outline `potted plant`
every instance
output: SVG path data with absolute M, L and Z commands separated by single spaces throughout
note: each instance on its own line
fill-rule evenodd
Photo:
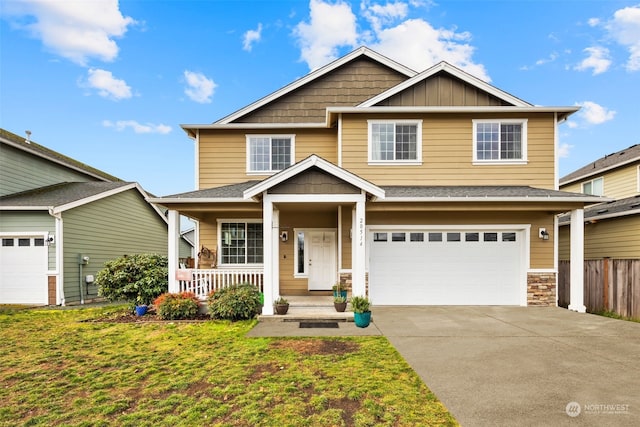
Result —
M 334 307 L 337 312 L 343 312 L 346 310 L 347 304 L 347 300 L 344 296 L 338 295 L 340 296 L 334 296 Z
M 341 296 L 345 298 L 346 300 L 347 294 L 347 290 L 343 288 L 341 284 L 339 282 L 332 286 L 333 291 L 333 295 L 334 297 Z
M 274 306 L 275 310 L 278 315 L 283 315 L 287 314 L 289 308 L 289 304 L 287 300 L 284 298 L 280 296 L 274 302 Z
M 363 296 L 354 296 L 351 300 L 351 304 L 354 315 L 354 321 L 357 327 L 365 328 L 365 327 L 369 326 L 371 319 L 370 302 L 368 298 Z

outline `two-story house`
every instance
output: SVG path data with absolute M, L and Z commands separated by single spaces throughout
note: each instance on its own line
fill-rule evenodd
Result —
M 106 261 L 128 254 L 148 252 L 167 254 L 167 220 L 163 212 L 144 200 L 149 196 L 136 182 L 127 182 L 54 151 L 31 140 L 0 129 L 0 304 L 62 305 L 83 303 L 97 299 L 97 288 L 93 280 Z
M 198 221 L 197 247 L 207 249 L 208 263 L 191 272 L 195 282 L 204 268 L 211 273 L 203 289 L 210 289 L 212 277 L 223 275 L 227 283 L 243 279 L 252 271 L 262 277 L 265 299 L 264 314 L 274 314 L 270 303 L 280 295 L 310 295 L 326 293 L 337 281 L 350 286 L 354 295 L 368 295 L 375 305 L 555 305 L 557 272 L 557 214 L 570 211 L 573 222 L 581 224 L 584 205 L 602 200 L 598 197 L 557 190 L 558 125 L 579 108 L 534 106 L 444 62 L 419 73 L 363 47 L 211 124 L 190 124 L 181 126 L 195 142 L 197 190 L 151 200 L 169 208 L 169 252 L 176 251 L 179 213 Z M 179 290 L 184 277 L 170 265 L 170 290 Z M 584 311 L 580 292 L 576 291 L 571 309 Z M 581 243 L 580 227 L 575 227 L 575 241 Z M 580 250 L 571 255 L 581 260 Z

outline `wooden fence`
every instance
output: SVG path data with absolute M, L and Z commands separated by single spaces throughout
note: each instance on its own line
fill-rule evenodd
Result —
M 611 311 L 626 317 L 640 318 L 640 259 L 608 259 L 584 260 L 584 293 L 587 312 Z M 558 305 L 567 308 L 570 301 L 570 261 L 560 261 L 558 277 Z

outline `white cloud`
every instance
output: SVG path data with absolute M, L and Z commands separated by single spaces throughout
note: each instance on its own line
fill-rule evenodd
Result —
M 559 148 L 558 150 L 558 154 L 560 158 L 568 158 L 571 150 L 574 146 L 566 143 L 562 143 Z
M 99 95 L 103 97 L 115 100 L 127 99 L 132 97 L 131 89 L 124 80 L 115 78 L 111 72 L 105 70 L 92 68 L 88 70 L 87 81 L 83 85 L 97 90 Z
M 173 130 L 170 126 L 162 124 L 157 124 L 159 125 L 149 123 L 141 124 L 136 121 L 132 120 L 126 120 L 113 122 L 105 119 L 102 123 L 104 127 L 117 129 L 115 130 L 119 131 L 123 131 L 130 127 L 136 134 L 168 134 Z
M 628 71 L 640 71 L 640 5 L 617 10 L 614 14 L 613 19 L 605 26 L 613 38 L 620 44 L 627 47 L 630 55 L 626 65 Z
M 251 52 L 254 43 L 261 41 L 262 24 L 259 22 L 257 30 L 249 30 L 243 34 L 243 50 Z
M 13 22 L 14 27 L 26 30 L 34 37 L 41 40 L 44 45 L 51 51 L 80 65 L 85 66 L 91 57 L 104 61 L 112 61 L 117 57 L 119 49 L 113 38 L 122 37 L 130 26 L 137 23 L 133 18 L 123 16 L 119 9 L 118 0 L 80 1 L 64 1 L 24 0 L 20 2 L 3 2 L 3 7 L 8 15 L 20 17 L 34 17 L 29 23 L 19 22 Z
M 310 22 L 300 22 L 294 29 L 293 33 L 301 47 L 301 59 L 306 62 L 311 70 L 318 68 L 338 57 L 338 47 L 345 46 L 353 47 L 357 42 L 356 16 L 352 12 L 350 5 L 342 1 L 333 4 L 317 0 L 310 0 Z
M 436 29 L 428 22 L 422 19 L 407 19 L 410 5 L 414 7 L 424 6 L 424 3 L 398 1 L 380 4 L 365 0 L 360 4 L 361 14 L 370 24 L 371 30 L 358 31 L 357 19 L 349 5 L 340 0 L 336 3 L 331 3 L 320 0 L 310 0 L 311 17 L 309 22 L 300 22 L 293 32 L 301 47 L 301 57 L 308 64 L 310 69 L 315 69 L 338 57 L 338 48 L 345 46 L 354 48 L 358 42 L 364 42 L 373 49 L 417 71 L 421 71 L 443 60 L 448 62 L 485 81 L 491 80 L 484 66 L 473 61 L 472 56 L 475 49 L 470 43 L 472 34 L 465 32 L 460 32 L 455 29 Z
M 579 103 L 575 103 L 582 108 L 578 113 L 579 117 L 587 123 L 595 125 L 600 124 L 613 119 L 617 111 L 609 110 L 602 106 L 594 102 L 590 101 L 586 101 Z
M 612 62 L 609 57 L 609 50 L 603 47 L 595 46 L 586 48 L 582 51 L 587 53 L 589 55 L 574 68 L 582 72 L 592 68 L 592 75 L 598 75 L 608 70 Z
M 203 74 L 186 70 L 184 72 L 184 76 L 187 86 L 183 92 L 192 100 L 199 103 L 211 103 L 211 99 L 217 86 L 213 80 L 208 78 Z
M 589 26 L 594 27 L 599 25 L 600 23 L 600 19 L 598 18 L 591 18 L 587 21 Z

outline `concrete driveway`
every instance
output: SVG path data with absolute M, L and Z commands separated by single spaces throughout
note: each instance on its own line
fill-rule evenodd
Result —
M 640 426 L 640 324 L 573 312 L 561 308 L 537 307 L 373 307 L 373 322 L 463 426 Z

